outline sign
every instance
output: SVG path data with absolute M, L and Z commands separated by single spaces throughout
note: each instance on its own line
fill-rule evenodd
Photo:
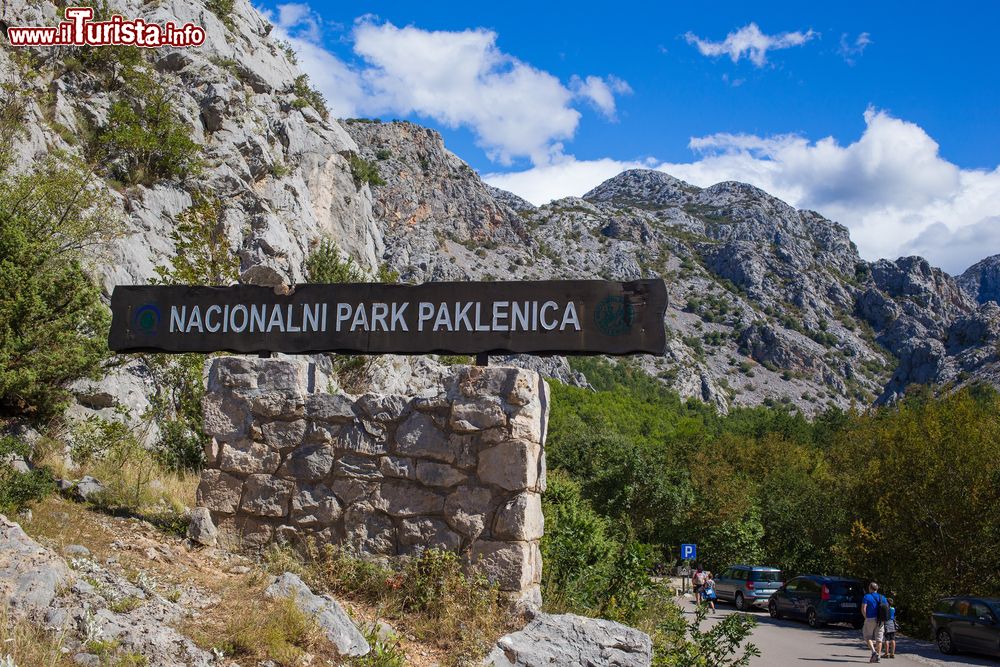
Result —
M 377 354 L 412 354 L 435 353 L 462 354 L 665 354 L 665 333 L 663 319 L 668 299 L 663 280 L 624 281 L 436 282 L 413 286 L 372 283 L 298 285 L 285 295 L 267 287 L 244 285 L 228 287 L 175 286 L 116 286 L 111 298 L 112 320 L 108 347 L 119 352 L 159 351 L 172 353 L 228 351 L 242 353 L 279 352 L 288 354 L 326 352 Z
M 680 556 L 682 560 L 695 560 L 697 557 L 697 544 L 681 544 L 680 552 Z

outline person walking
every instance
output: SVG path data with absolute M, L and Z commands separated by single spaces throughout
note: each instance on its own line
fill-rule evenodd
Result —
M 703 588 L 702 597 L 708 604 L 712 612 L 716 612 L 715 603 L 717 596 L 715 590 L 715 583 L 711 571 L 705 571 L 705 583 Z
M 692 582 L 696 605 L 700 605 L 702 601 L 702 593 L 706 579 L 705 573 L 700 564 L 696 564 L 696 569 L 692 576 Z
M 879 586 L 874 581 L 869 584 L 868 593 L 862 598 L 861 613 L 864 618 L 863 631 L 863 637 L 871 651 L 870 662 L 880 662 L 880 656 L 886 622 L 889 616 L 889 606 L 885 597 L 878 592 Z
M 883 651 L 884 649 L 883 657 L 890 659 L 896 658 L 896 641 L 895 637 L 898 630 L 898 624 L 896 621 L 896 610 L 894 606 L 893 598 L 889 597 L 887 601 L 890 608 L 889 613 L 889 620 L 885 623 L 884 644 Z

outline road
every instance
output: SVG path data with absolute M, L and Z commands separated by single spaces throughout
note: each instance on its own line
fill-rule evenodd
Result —
M 814 631 L 803 622 L 771 619 L 766 610 L 759 609 L 751 612 L 758 622 L 750 641 L 758 646 L 762 654 L 750 663 L 752 667 L 803 667 L 811 663 L 868 663 L 870 653 L 862 641 L 860 632 L 845 625 L 834 625 Z M 998 667 L 1000 661 L 978 656 L 943 656 L 932 643 L 903 638 L 897 641 L 897 658 L 880 662 L 887 667 L 935 667 L 947 665 L 978 665 Z M 717 619 L 736 612 L 730 604 L 720 603 L 712 618 Z M 679 601 L 686 614 L 694 615 L 694 605 L 689 598 Z

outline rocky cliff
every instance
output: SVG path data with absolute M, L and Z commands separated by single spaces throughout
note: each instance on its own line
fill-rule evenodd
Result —
M 405 280 L 663 277 L 670 291 L 666 357 L 641 357 L 634 361 L 679 392 L 720 406 L 787 403 L 812 414 L 829 407 L 895 400 L 912 382 L 954 386 L 981 379 L 998 382 L 998 258 L 985 260 L 957 280 L 916 257 L 868 262 L 861 259 L 845 228 L 815 212 L 798 210 L 750 185 L 728 182 L 701 189 L 657 171 L 626 171 L 579 198 L 567 198 L 539 207 L 483 183 L 470 167 L 446 149 L 438 133 L 411 123 L 334 119 L 309 92 L 291 53 L 270 37 L 271 26 L 244 0 L 236 0 L 233 13 L 220 18 L 197 0 L 148 3 L 131 0 L 118 3 L 123 13 L 152 21 L 191 20 L 205 26 L 209 40 L 199 49 L 154 49 L 143 55 L 159 84 L 168 88 L 179 116 L 203 151 L 199 176 L 126 186 L 104 180 L 129 231 L 94 268 L 108 291 L 116 284 L 146 283 L 174 252 L 170 231 L 196 193 L 208 193 L 223 202 L 220 220 L 245 279 L 303 280 L 303 260 L 320 239 L 331 238 L 370 272 L 385 262 Z M 73 54 L 64 49 L 34 49 L 29 60 L 0 49 L 0 74 L 19 80 L 28 98 L 26 136 L 18 147 L 22 166 L 55 149 L 84 153 L 81 139 L 106 126 L 113 92 L 93 71 L 70 64 Z M 113 383 L 81 391 L 81 399 L 99 408 L 120 399 L 139 409 L 146 379 L 141 369 L 126 366 Z M 440 371 L 414 359 L 384 360 L 373 376 L 396 392 L 416 374 Z M 55 23 L 55 5 L 18 1 L 4 4 L 1 18 L 7 25 Z M 563 380 L 580 381 L 562 359 L 520 361 Z M 376 168 L 377 179 L 358 170 Z

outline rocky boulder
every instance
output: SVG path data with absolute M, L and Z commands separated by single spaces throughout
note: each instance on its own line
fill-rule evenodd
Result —
M 652 661 L 652 642 L 648 635 L 638 630 L 612 621 L 584 617 L 571 614 L 538 614 L 524 629 L 502 637 L 482 664 L 491 667 L 550 667 L 554 665 L 607 666 L 622 667 L 648 667 Z
M 28 536 L 18 524 L 0 514 L 0 605 L 8 606 L 16 612 L 31 614 L 44 610 L 52 603 L 60 589 L 72 581 L 73 577 L 65 561 L 53 552 L 42 547 Z
M 313 619 L 335 647 L 340 655 L 354 657 L 366 655 L 371 649 L 369 644 L 337 601 L 329 596 L 319 596 L 313 593 L 305 583 L 295 574 L 287 572 L 276 578 L 265 591 L 265 595 L 273 599 L 291 598 L 302 611 Z

